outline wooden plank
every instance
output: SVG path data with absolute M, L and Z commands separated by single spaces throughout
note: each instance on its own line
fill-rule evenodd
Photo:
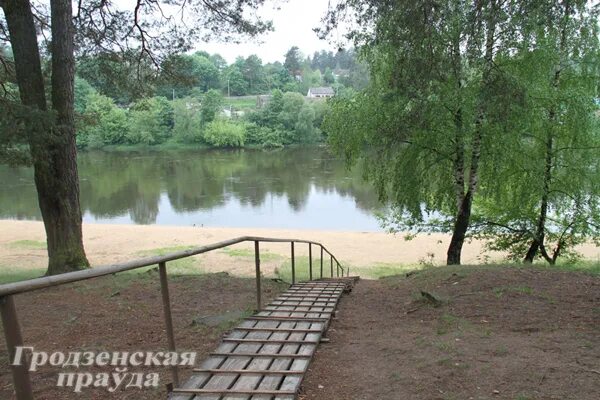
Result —
M 301 377 L 293 376 L 286 376 L 283 380 L 281 385 L 279 389 L 283 391 L 293 391 L 297 392 L 301 381 Z M 307 370 L 310 360 L 311 359 L 294 359 L 289 369 L 300 370 Z M 305 345 L 300 345 L 298 350 L 298 354 L 308 355 L 312 356 L 316 347 L 314 346 L 312 351 L 305 347 Z M 310 324 L 308 323 L 301 323 L 303 329 L 310 329 Z M 303 336 L 298 336 L 295 338 L 301 339 L 305 339 L 308 334 L 297 334 Z M 321 336 L 318 334 L 317 338 Z
M 289 311 L 298 312 L 302 311 L 307 312 L 324 312 L 333 311 L 333 307 L 305 306 L 288 307 L 280 306 L 269 307 L 265 308 L 266 311 Z
M 254 374 L 245 374 L 239 378 L 231 389 L 234 390 L 243 390 L 247 391 L 254 390 L 259 383 L 263 379 L 264 375 L 258 372 Z M 267 369 L 272 362 L 272 358 L 258 357 L 253 357 L 246 369 L 251 370 L 260 370 Z M 245 338 L 245 340 L 268 340 L 273 335 L 271 332 L 263 331 L 251 331 Z M 271 348 L 271 351 L 265 351 L 263 344 L 243 344 L 237 347 L 251 346 L 252 348 L 256 348 L 256 353 L 263 352 L 267 353 L 279 350 L 276 346 Z M 223 396 L 223 400 L 249 400 L 251 395 L 245 394 L 236 394 L 230 395 Z M 258 321 L 255 327 L 266 328 L 274 328 L 278 326 L 279 322 L 267 321 Z
M 291 295 L 296 294 L 316 294 L 331 295 L 335 295 L 341 292 L 345 289 L 341 287 L 339 288 L 306 288 L 297 288 L 288 290 L 286 293 Z
M 233 329 L 235 330 L 256 331 L 282 332 L 297 332 L 312 333 L 316 333 L 321 332 L 321 329 L 314 330 L 312 329 L 305 330 L 299 329 L 277 328 L 267 328 L 253 327 L 249 328 L 237 327 Z
M 197 388 L 203 386 L 208 380 L 212 376 L 209 374 L 194 374 L 181 388 Z M 200 365 L 201 368 L 217 368 L 223 364 L 225 357 L 211 356 Z M 237 345 L 233 343 L 221 343 L 217 349 L 217 351 L 222 352 L 230 352 Z M 188 400 L 193 397 L 193 395 L 187 394 L 182 394 L 178 395 L 171 396 L 171 400 Z M 242 337 L 241 333 L 238 334 Z
M 296 306 L 299 305 L 303 306 L 312 305 L 333 305 L 338 302 L 334 300 L 316 300 L 312 301 L 308 300 L 300 300 L 294 299 L 296 300 L 286 299 L 279 299 L 273 301 L 269 306 L 278 305 L 283 306 L 288 305 L 292 305 Z
M 292 391 L 287 391 L 276 390 L 270 391 L 262 390 L 240 389 L 225 389 L 217 390 L 200 388 L 202 389 L 191 389 L 176 389 L 172 390 L 176 393 L 205 394 L 216 394 L 220 396 L 223 394 L 243 394 L 246 399 L 248 395 L 259 394 L 263 394 L 276 395 L 282 393 L 292 395 L 296 393 Z M 236 399 L 237 397 L 227 395 L 229 396 L 223 397 L 224 400 Z M 196 398 L 203 398 L 203 396 L 199 396 Z
M 266 375 L 257 388 L 259 390 L 277 390 L 284 377 L 285 376 L 280 376 Z M 269 368 L 271 370 L 289 370 L 293 359 L 289 357 L 279 357 L 274 359 Z M 278 350 L 279 354 L 288 354 L 296 351 L 299 346 L 292 344 L 279 345 Z M 278 328 L 285 329 L 302 329 L 297 327 L 297 322 L 281 322 Z M 283 339 L 289 339 L 290 333 L 278 333 L 273 335 L 274 338 Z M 256 400 L 264 399 L 263 400 L 271 399 L 273 396 L 264 396 L 256 395 L 251 399 Z M 320 328 L 323 324 L 319 324 Z
M 227 389 L 237 380 L 238 376 L 226 375 L 213 375 L 202 388 L 210 390 L 218 390 Z M 244 369 L 252 359 L 251 357 L 227 357 L 220 368 L 227 369 Z M 255 353 L 258 349 L 259 345 L 253 344 L 238 344 L 232 343 L 235 345 L 231 351 L 235 353 Z M 209 394 L 205 395 L 201 395 L 197 396 L 196 400 L 219 400 L 222 396 Z M 239 331 L 237 335 L 241 338 L 248 337 L 252 333 Z M 244 321 L 248 326 L 252 326 L 256 325 L 256 321 Z
M 325 322 L 330 319 L 325 317 L 321 318 L 295 317 L 285 316 L 281 317 L 269 315 L 261 315 L 260 314 L 254 317 L 249 317 L 245 319 L 250 320 L 274 320 L 289 321 L 314 322 Z
M 335 303 L 339 300 L 335 299 L 325 298 L 308 298 L 304 297 L 300 298 L 287 298 L 281 297 L 271 301 L 271 305 L 275 304 L 284 303 L 304 303 L 308 304 L 321 303 Z
M 299 389 L 305 373 L 342 294 L 342 288 L 347 285 L 334 281 L 328 282 L 319 281 L 295 285 L 254 316 L 247 318 L 226 337 L 214 353 L 195 370 L 193 375 L 178 393 L 173 393 L 169 399 L 183 400 L 294 400 Z
M 264 353 L 266 354 L 258 353 L 241 353 L 231 352 L 221 353 L 217 352 L 215 353 L 211 353 L 212 356 L 219 357 L 248 357 L 252 358 L 267 357 L 276 358 L 280 357 L 301 358 L 306 358 L 309 357 L 304 355 L 293 353 L 280 353 L 282 354 L 274 353 Z
M 226 342 L 243 343 L 251 343 L 268 344 L 266 343 L 275 344 L 281 344 L 292 343 L 303 344 L 307 342 L 306 340 L 283 340 L 265 339 L 245 338 L 241 339 L 235 338 L 228 338 L 221 339 Z M 309 343 L 319 343 L 317 342 L 308 342 Z M 257 333 L 256 331 L 251 333 Z M 261 332 L 267 334 L 267 332 Z M 304 332 L 298 332 L 301 333 L 306 333 Z M 247 335 L 250 336 L 252 335 Z
M 327 293 L 319 292 L 290 292 L 285 294 L 278 296 L 278 298 L 303 298 L 307 299 L 318 298 L 323 298 L 335 300 L 339 299 L 342 293 L 330 292 L 332 293 L 326 292 Z
M 284 301 L 278 302 L 280 301 L 274 301 L 270 306 L 293 307 L 299 307 L 297 306 L 304 307 L 318 306 L 321 307 L 334 307 L 336 303 L 334 302 L 302 302 Z
M 205 373 L 214 374 L 237 374 L 241 375 L 246 374 L 251 374 L 274 375 L 303 375 L 306 371 L 281 370 L 273 370 L 263 369 L 265 370 L 251 369 L 232 370 L 224 369 L 194 369 L 193 372 Z

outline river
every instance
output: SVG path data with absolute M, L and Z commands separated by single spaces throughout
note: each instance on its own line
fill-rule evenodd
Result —
M 237 150 L 208 150 L 82 152 L 78 157 L 83 217 L 84 221 L 94 223 L 149 224 L 191 226 L 290 228 L 367 231 L 381 231 L 376 215 L 382 208 L 371 186 L 363 181 L 358 170 L 348 171 L 341 160 L 334 157 L 323 146 L 308 146 L 269 151 L 247 149 Z M 0 165 L 0 219 L 41 219 L 36 196 L 32 169 L 25 167 L 12 168 Z

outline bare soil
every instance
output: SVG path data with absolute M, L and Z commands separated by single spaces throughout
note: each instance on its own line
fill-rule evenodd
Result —
M 406 277 L 392 277 L 374 281 L 363 280 L 356 285 L 353 292 L 342 299 L 329 333 L 331 342 L 321 345 L 303 385 L 301 399 L 355 400 L 394 399 L 428 400 L 475 399 L 548 400 L 552 399 L 595 400 L 600 399 L 600 279 L 589 275 L 529 268 L 525 269 L 490 267 L 445 267 L 421 271 Z M 421 290 L 442 301 L 437 307 L 422 296 Z
M 36 351 L 55 352 L 84 351 L 107 352 L 168 351 L 159 280 L 156 269 L 136 275 L 105 278 L 50 289 L 17 296 L 17 307 L 26 346 L 34 346 Z M 170 276 L 170 292 L 174 326 L 178 351 L 197 351 L 197 363 L 208 356 L 217 346 L 223 333 L 238 323 L 239 317 L 253 312 L 256 305 L 255 280 L 232 277 L 224 273 L 196 276 Z M 56 388 L 58 373 L 63 372 L 115 372 L 111 367 L 80 367 L 79 371 L 75 369 L 64 370 L 46 365 L 31 373 L 35 400 L 80 399 L 134 399 L 163 400 L 167 397 L 165 385 L 171 381 L 170 369 L 160 367 L 130 367 L 128 372 L 158 372 L 161 378 L 159 390 L 143 390 L 131 389 L 110 393 L 105 389 L 86 389 L 77 395 L 71 388 Z M 7 353 L 3 344 L 0 350 L 0 399 L 14 399 Z M 271 299 L 286 287 L 266 279 L 263 283 L 263 302 Z M 224 321 L 218 324 L 197 322 L 211 318 L 219 320 L 221 316 Z M 192 373 L 190 368 L 183 371 L 183 379 Z M 228 315 L 234 315 L 234 319 L 228 322 Z M 129 378 L 122 385 L 129 383 Z

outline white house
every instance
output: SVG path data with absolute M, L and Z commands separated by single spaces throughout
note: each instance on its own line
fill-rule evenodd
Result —
M 316 87 L 314 88 L 309 88 L 307 95 L 308 98 L 327 98 L 332 97 L 336 94 L 332 87 Z

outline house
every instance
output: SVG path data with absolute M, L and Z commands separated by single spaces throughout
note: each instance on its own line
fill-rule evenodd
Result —
M 309 98 L 327 98 L 332 97 L 336 94 L 335 93 L 332 87 L 317 87 L 313 88 L 310 88 L 307 94 L 308 99 Z

